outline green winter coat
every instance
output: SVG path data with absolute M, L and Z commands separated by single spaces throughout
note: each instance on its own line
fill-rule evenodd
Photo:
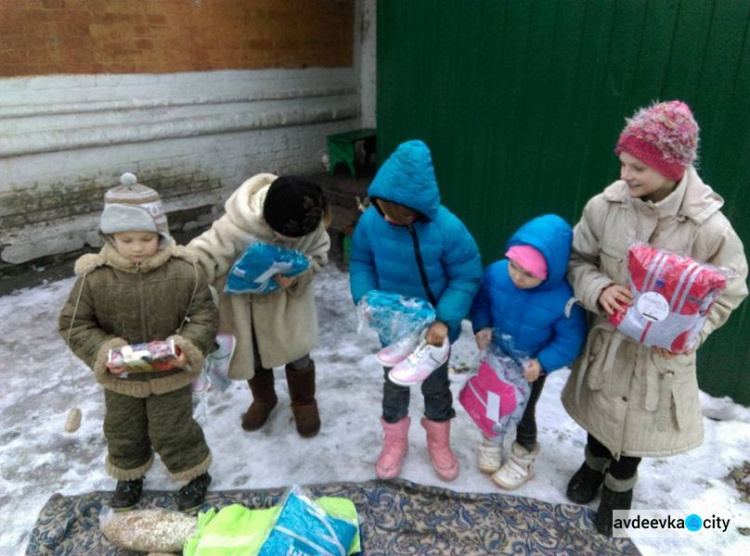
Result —
M 92 369 L 97 380 L 104 388 L 118 393 L 140 398 L 167 393 L 189 385 L 201 370 L 205 354 L 212 351 L 219 322 L 218 311 L 202 273 L 184 249 L 171 243 L 138 265 L 134 265 L 120 255 L 112 245 L 106 244 L 98 254 L 83 255 L 75 264 L 75 273 L 79 278 L 61 312 L 59 320 L 59 331 L 73 352 Z M 134 373 L 122 378 L 109 373 L 106 366 L 109 350 L 126 345 L 173 338 L 188 360 L 188 367 L 164 372 Z

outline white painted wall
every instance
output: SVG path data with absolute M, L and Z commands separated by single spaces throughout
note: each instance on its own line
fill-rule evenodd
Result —
M 141 182 L 161 191 L 168 211 L 221 203 L 244 179 L 258 172 L 301 173 L 321 170 L 327 135 L 374 124 L 374 105 L 368 92 L 367 118 L 361 118 L 363 91 L 374 85 L 374 66 L 370 60 L 367 71 L 372 73 L 363 86 L 362 68 L 367 64 L 356 63 L 356 68 L 252 71 L 230 71 L 153 75 L 107 75 L 49 76 L 0 80 L 0 260 L 11 263 L 22 263 L 42 256 L 74 250 L 97 241 L 95 233 L 104 190 L 116 184 L 120 174 L 128 170 L 137 174 Z M 360 45 L 357 57 L 367 57 Z M 375 49 L 371 37 L 365 47 Z M 365 7 L 375 1 L 365 0 Z

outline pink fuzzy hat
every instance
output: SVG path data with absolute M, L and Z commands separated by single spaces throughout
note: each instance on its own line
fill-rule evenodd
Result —
M 508 249 L 505 255 L 508 259 L 515 262 L 534 277 L 541 280 L 546 280 L 548 272 L 546 260 L 540 251 L 528 245 L 514 245 Z
M 697 158 L 699 128 L 688 105 L 680 101 L 666 101 L 638 110 L 632 118 L 627 119 L 627 124 L 620 136 L 615 151 L 617 155 L 626 152 L 638 159 L 671 180 L 680 181 L 687 167 L 693 164 Z

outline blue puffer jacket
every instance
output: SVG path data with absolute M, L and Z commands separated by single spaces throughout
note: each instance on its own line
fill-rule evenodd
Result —
M 545 257 L 548 268 L 548 278 L 537 287 L 523 290 L 516 287 L 509 276 L 507 259 L 493 263 L 485 271 L 480 291 L 471 309 L 471 316 L 474 332 L 486 327 L 492 327 L 513 338 L 515 347 L 538 359 L 544 371 L 548 373 L 571 364 L 580 353 L 587 331 L 585 313 L 577 303 L 568 305 L 574 293 L 565 278 L 572 245 L 572 230 L 568 223 L 557 215 L 549 214 L 534 219 L 522 226 L 509 240 L 505 250 L 515 245 L 529 245 L 540 251 Z
M 422 281 L 417 260 L 417 248 L 421 256 L 429 288 L 437 301 L 436 318 L 448 325 L 451 343 L 459 337 L 461 320 L 467 315 L 481 279 L 482 266 L 478 248 L 469 231 L 459 219 L 440 203 L 440 196 L 429 149 L 422 141 L 409 141 L 400 145 L 379 170 L 368 190 L 371 199 L 379 198 L 404 205 L 420 213 L 423 217 L 408 227 L 391 225 L 383 217 L 373 203 L 362 215 L 354 232 L 350 260 L 350 283 L 355 304 L 369 291 L 375 289 L 430 300 Z

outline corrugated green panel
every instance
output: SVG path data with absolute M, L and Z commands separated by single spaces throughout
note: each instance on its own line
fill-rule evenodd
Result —
M 692 106 L 702 127 L 701 174 L 727 201 L 725 210 L 746 245 L 750 245 L 750 79 L 750 0 L 462 0 L 458 3 L 433 0 L 379 0 L 378 5 L 378 143 L 381 162 L 401 141 L 420 137 L 431 146 L 444 202 L 468 224 L 480 246 L 485 264 L 502 256 L 506 239 L 516 227 L 534 215 L 553 210 L 575 223 L 587 199 L 618 177 L 619 165 L 612 149 L 626 117 L 651 100 L 683 99 Z M 746 303 L 725 328 L 713 335 L 699 353 L 700 387 L 714 395 L 729 395 L 750 405 L 750 343 L 746 338 L 750 323 L 750 303 Z

